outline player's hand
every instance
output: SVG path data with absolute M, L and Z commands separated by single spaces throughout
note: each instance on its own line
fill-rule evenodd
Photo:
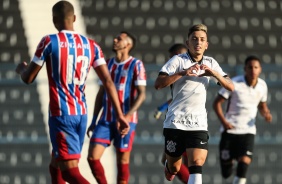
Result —
M 129 132 L 130 128 L 127 118 L 125 116 L 121 116 L 117 118 L 117 128 L 122 137 L 124 137 Z
M 96 126 L 97 125 L 90 125 L 87 130 L 87 135 L 89 139 L 90 137 L 90 133 L 93 132 Z
M 16 68 L 15 70 L 16 72 L 17 73 L 21 75 L 25 70 L 26 72 L 26 70 L 28 66 L 29 65 L 25 62 L 21 62 L 23 63 L 19 63 Z
M 159 119 L 162 113 L 161 111 L 156 110 L 154 114 L 154 118 L 156 119 Z
M 225 130 L 227 130 L 235 128 L 231 123 L 227 122 L 223 123 L 222 123 Z
M 268 123 L 272 122 L 272 114 L 269 112 L 268 112 L 264 113 L 265 122 L 266 120 Z
M 197 64 L 196 64 L 192 66 L 187 69 L 184 69 L 184 75 L 189 76 L 198 76 L 198 74 L 200 71 L 200 66 Z
M 204 73 L 198 75 L 198 77 L 209 76 L 215 76 L 216 75 L 215 71 L 214 71 L 206 65 L 205 64 L 201 64 L 203 65 L 200 65 L 200 70 L 204 71 Z
M 92 124 L 88 127 L 87 132 L 87 136 L 90 137 L 90 133 L 93 132 L 96 126 L 96 122 L 98 117 L 97 115 L 93 115 L 91 123 Z

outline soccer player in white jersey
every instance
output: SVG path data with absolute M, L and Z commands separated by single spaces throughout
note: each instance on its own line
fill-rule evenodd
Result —
M 206 102 L 206 95 L 209 82 L 212 79 L 223 87 L 230 91 L 234 91 L 234 86 L 231 80 L 221 68 L 216 60 L 208 56 L 204 56 L 204 52 L 208 47 L 207 27 L 201 23 L 190 27 L 188 34 L 188 38 L 186 42 L 188 49 L 187 53 L 174 56 L 162 67 L 155 82 L 155 86 L 156 90 L 169 86 L 171 87 L 172 97 L 172 101 L 168 107 L 163 127 L 164 129 L 166 159 L 165 170 L 165 176 L 167 180 L 171 181 L 179 170 L 182 162 L 182 153 L 186 151 L 188 158 L 188 166 L 190 174 L 188 184 L 202 184 L 202 166 L 204 165 L 208 152 L 208 133 L 207 114 L 205 106 Z
M 231 176 L 233 167 L 233 163 L 235 160 L 238 162 L 237 167 L 236 176 L 234 177 L 233 184 L 246 184 L 246 176 L 248 167 L 251 162 L 253 153 L 254 141 L 256 130 L 255 120 L 257 115 L 258 108 L 260 113 L 268 123 L 272 121 L 272 116 L 267 105 L 267 94 L 268 90 L 266 82 L 262 79 L 259 76 L 262 70 L 260 60 L 255 56 L 250 56 L 246 58 L 244 68 L 245 74 L 243 75 L 235 76 L 232 80 L 236 89 L 232 92 L 231 92 L 223 88 L 219 90 L 218 95 L 213 104 L 214 109 L 221 123 L 221 132 L 222 132 L 219 149 L 220 151 L 220 160 L 222 177 L 227 178 Z M 228 105 L 225 114 L 223 112 L 222 105 L 228 99 Z

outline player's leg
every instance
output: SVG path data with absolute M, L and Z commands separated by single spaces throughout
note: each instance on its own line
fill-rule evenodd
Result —
M 62 174 L 58 164 L 55 158 L 52 155 L 51 161 L 49 165 L 49 170 L 51 177 L 51 183 L 54 184 L 65 184 L 65 182 L 62 176 Z
M 187 154 L 189 155 L 188 159 L 189 173 L 190 173 L 189 177 L 188 184 L 198 184 L 202 183 L 202 167 L 204 164 L 207 157 L 208 152 L 207 149 L 197 148 L 188 148 L 187 150 Z
M 202 182 L 202 168 L 206 160 L 208 152 L 208 138 L 209 140 L 208 132 L 204 131 L 191 131 L 186 136 L 186 150 L 188 161 L 188 166 L 190 175 L 189 176 L 188 184 L 201 184 Z
M 166 155 L 165 170 L 165 175 L 166 179 L 170 181 L 173 180 L 173 179 L 179 170 L 180 170 L 182 162 L 182 154 L 185 150 L 185 143 L 183 137 L 185 131 L 174 129 L 169 129 L 165 128 L 163 133 L 165 138 L 165 151 Z
M 234 150 L 232 147 L 232 139 L 233 135 L 228 134 L 225 132 L 224 131 L 221 135 L 221 138 L 219 146 L 220 167 L 221 171 L 222 177 L 226 179 L 230 177 L 233 171 L 233 162 L 234 162 L 232 154 L 236 154 L 231 151 L 236 151 L 236 149 Z
M 110 145 L 111 139 L 111 124 L 115 124 L 116 123 L 112 123 L 103 121 L 99 121 L 97 126 L 95 128 L 90 140 L 90 143 L 88 151 L 88 157 L 87 159 L 91 170 L 94 177 L 99 184 L 107 184 L 107 182 L 105 172 L 101 162 L 101 158 L 106 148 Z
M 164 166 L 166 160 L 166 156 L 165 151 L 162 153 L 161 162 Z
M 254 135 L 252 134 L 246 134 L 244 135 L 238 135 L 238 143 L 240 144 L 240 148 L 238 148 L 238 157 L 237 161 L 238 161 L 236 172 L 236 176 L 234 177 L 233 184 L 245 184 L 247 180 L 247 178 L 246 177 L 248 168 L 251 163 L 252 159 L 254 143 Z
M 189 177 L 188 161 L 186 152 L 185 151 L 182 155 L 182 163 L 179 171 L 178 171 L 176 176 L 177 176 L 179 180 L 183 182 L 185 184 L 187 184 Z
M 118 169 L 117 178 L 117 184 L 126 184 L 129 182 L 130 172 L 129 166 L 130 162 L 130 155 L 132 148 L 132 147 L 134 140 L 136 125 L 136 123 L 129 123 L 130 127 L 130 130 L 128 134 L 123 137 L 121 137 L 117 130 L 115 135 L 116 135 L 114 139 L 114 145 L 116 149 L 117 163 L 117 171 Z
M 50 117 L 49 122 L 50 136 L 53 148 L 53 152 L 59 167 L 62 173 L 62 176 L 64 180 L 71 184 L 90 184 L 81 174 L 78 167 L 78 161 L 80 157 L 82 145 L 84 139 L 87 122 L 87 115 L 79 115 L 77 116 L 66 116 Z

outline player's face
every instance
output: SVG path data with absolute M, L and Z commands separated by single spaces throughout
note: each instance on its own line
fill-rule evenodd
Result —
M 248 79 L 254 79 L 256 80 L 259 76 L 261 72 L 262 68 L 261 70 L 261 66 L 258 60 L 252 60 L 248 62 L 244 69 L 245 70 L 245 74 Z
M 129 48 L 130 45 L 129 40 L 126 34 L 123 33 L 118 35 L 114 38 L 113 43 L 113 45 L 112 50 L 115 51 L 122 50 L 128 48 Z
M 196 31 L 191 34 L 186 42 L 190 53 L 194 56 L 198 56 L 203 55 L 206 49 L 208 48 L 207 35 L 204 31 Z

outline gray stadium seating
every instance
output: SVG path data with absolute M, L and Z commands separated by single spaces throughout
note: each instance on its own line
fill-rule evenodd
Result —
M 37 91 L 35 84 L 28 86 L 20 82 L 19 78 L 15 71 L 16 64 L 24 60 L 29 60 L 27 41 L 25 36 L 19 9 L 18 5 L 18 1 L 5 0 L 1 0 L 0 7 L 0 58 L 0 131 L 0 184 L 45 184 L 50 183 L 50 179 L 49 175 L 48 166 L 50 158 L 49 145 L 46 132 Z

